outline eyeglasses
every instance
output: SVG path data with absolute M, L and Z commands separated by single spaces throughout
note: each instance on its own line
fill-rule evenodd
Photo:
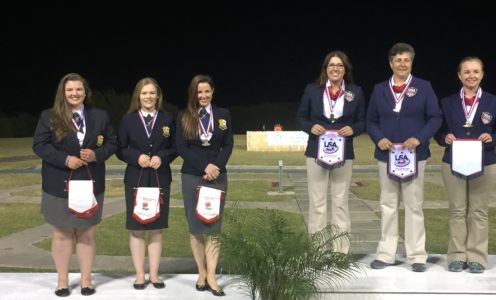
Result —
M 342 64 L 330 64 L 326 67 L 329 69 L 335 69 L 333 68 L 339 69 L 343 69 L 344 67 L 344 65 Z

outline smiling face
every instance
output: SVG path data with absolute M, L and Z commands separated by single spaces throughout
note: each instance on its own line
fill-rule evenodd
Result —
M 64 90 L 65 94 L 65 98 L 67 102 L 73 111 L 78 110 L 79 110 L 84 101 L 86 95 L 84 86 L 83 82 L 78 80 L 74 81 L 69 80 L 65 83 Z
M 460 80 L 464 88 L 474 91 L 474 90 L 478 89 L 484 74 L 480 61 L 474 60 L 469 60 L 464 62 L 460 65 L 460 69 L 458 73 L 459 80 Z
M 343 62 L 340 57 L 334 56 L 329 60 L 329 62 L 327 66 L 326 73 L 329 79 L 333 84 L 338 85 L 341 83 L 346 72 L 344 63 Z
M 140 101 L 141 109 L 147 112 L 154 112 L 156 109 L 156 104 L 159 97 L 157 90 L 157 88 L 152 84 L 148 84 L 142 87 L 139 97 Z
M 395 55 L 390 61 L 390 66 L 392 70 L 395 83 L 404 83 L 410 74 L 412 69 L 413 59 L 411 53 L 407 52 L 403 52 Z
M 213 96 L 213 92 L 214 92 L 210 84 L 206 82 L 200 82 L 198 85 L 197 91 L 198 105 L 202 107 L 207 107 L 211 102 Z

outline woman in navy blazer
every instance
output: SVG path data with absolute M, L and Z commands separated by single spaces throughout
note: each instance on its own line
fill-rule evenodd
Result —
M 52 239 L 52 253 L 58 277 L 58 282 L 55 294 L 62 297 L 70 295 L 68 273 L 72 254 L 74 240 L 81 274 L 81 295 L 92 295 L 95 291 L 91 282 L 91 274 L 96 248 L 96 226 L 101 220 L 105 187 L 105 161 L 117 150 L 117 141 L 113 128 L 105 111 L 91 107 L 91 91 L 87 82 L 80 74 L 71 73 L 66 75 L 60 80 L 54 101 L 53 108 L 43 111 L 39 120 L 33 139 L 33 150 L 42 160 L 42 192 L 41 210 L 46 222 L 54 226 L 54 231 Z M 66 182 L 70 175 L 72 179 L 88 180 L 93 178 L 94 184 L 93 194 L 100 206 L 90 218 L 78 218 L 68 210 L 68 193 L 66 189 Z M 80 124 L 73 119 L 73 113 L 78 113 L 80 117 Z
M 216 272 L 220 246 L 216 235 L 221 229 L 221 219 L 212 224 L 206 224 L 195 215 L 196 203 L 196 188 L 202 181 L 204 185 L 222 189 L 227 195 L 227 174 L 226 165 L 231 155 L 233 147 L 233 133 L 230 112 L 226 109 L 215 106 L 211 103 L 214 91 L 214 83 L 209 75 L 195 75 L 191 81 L 189 87 L 187 108 L 178 114 L 177 123 L 177 132 L 176 137 L 178 154 L 183 158 L 183 164 L 181 168 L 182 190 L 186 217 L 188 221 L 190 236 L 190 244 L 198 269 L 199 275 L 195 288 L 200 291 L 210 290 L 215 296 L 225 296 L 224 291 L 217 285 Z M 222 217 L 225 200 L 221 201 L 220 213 Z
M 405 205 L 405 246 L 407 257 L 407 261 L 415 272 L 424 272 L 426 268 L 427 253 L 425 249 L 425 233 L 423 209 L 423 181 L 426 162 L 430 156 L 429 141 L 439 129 L 442 119 L 437 97 L 430 83 L 411 75 L 412 67 L 415 54 L 414 48 L 410 45 L 405 43 L 397 43 L 389 50 L 389 64 L 393 73 L 389 79 L 375 85 L 370 100 L 367 113 L 367 130 L 370 137 L 376 146 L 374 156 L 378 162 L 379 175 L 381 191 L 380 199 L 381 215 L 381 239 L 378 244 L 376 253 L 377 257 L 371 264 L 371 268 L 382 269 L 394 263 L 399 235 L 398 228 L 398 214 L 400 197 Z M 418 163 L 418 176 L 411 176 L 410 181 L 401 182 L 390 178 L 387 169 L 387 163 L 390 151 L 393 147 L 393 143 L 401 143 L 404 149 L 415 150 Z
M 450 217 L 449 222 L 449 239 L 447 259 L 449 271 L 458 272 L 468 268 L 470 273 L 482 273 L 488 264 L 488 203 L 496 175 L 496 155 L 495 151 L 496 141 L 496 96 L 482 90 L 480 84 L 484 74 L 483 63 L 478 57 L 466 57 L 461 60 L 458 69 L 458 77 L 462 84 L 461 90 L 454 94 L 441 100 L 441 106 L 443 114 L 443 124 L 435 137 L 439 145 L 445 147 L 442 169 L 443 179 L 448 192 Z M 452 156 L 451 145 L 455 139 L 480 139 L 483 144 L 483 172 L 480 177 L 470 178 L 463 178 L 454 175 L 451 171 Z
M 145 272 L 145 232 L 149 233 L 148 249 L 149 261 L 149 280 L 155 288 L 164 288 L 166 284 L 159 278 L 158 273 L 162 248 L 162 229 L 168 227 L 168 220 L 170 197 L 170 186 L 172 181 L 170 164 L 176 157 L 174 144 L 175 126 L 173 117 L 167 112 L 163 111 L 163 93 L 155 79 L 148 77 L 139 80 L 133 92 L 128 112 L 123 118 L 120 125 L 118 137 L 119 143 L 118 158 L 127 163 L 124 179 L 126 200 L 126 227 L 130 232 L 130 248 L 136 273 L 136 279 L 132 287 L 141 290 L 146 287 Z M 160 206 L 160 217 L 153 222 L 142 224 L 133 217 L 133 213 L 135 202 L 136 187 L 160 187 L 163 201 Z
M 305 151 L 308 182 L 309 200 L 309 208 L 308 229 L 309 233 L 314 233 L 324 228 L 327 224 L 327 195 L 328 185 L 331 185 L 331 214 L 330 223 L 342 232 L 350 233 L 351 227 L 348 204 L 348 196 L 352 173 L 352 168 L 354 156 L 353 139 L 365 131 L 365 105 L 364 96 L 361 88 L 353 83 L 351 62 L 345 53 L 341 51 L 333 51 L 326 55 L 323 61 L 320 76 L 316 83 L 307 84 L 296 115 L 296 120 L 300 128 L 309 135 L 307 146 Z M 337 130 L 339 135 L 346 138 L 344 157 L 345 161 L 343 165 L 332 169 L 317 160 L 319 137 L 328 130 Z M 345 253 L 349 253 L 349 240 L 344 237 L 334 244 L 334 251 Z

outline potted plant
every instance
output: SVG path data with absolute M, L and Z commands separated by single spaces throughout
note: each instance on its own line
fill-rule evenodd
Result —
M 341 241 L 349 241 L 349 233 L 338 232 L 333 226 L 328 226 L 319 232 L 310 235 L 304 230 L 294 230 L 278 211 L 266 209 L 259 209 L 255 217 L 250 219 L 238 210 L 225 220 L 232 223 L 231 229 L 221 233 L 221 252 L 222 264 L 233 277 L 235 281 L 241 282 L 243 287 L 252 299 L 270 300 L 283 299 L 307 299 L 318 292 L 324 287 L 333 289 L 346 280 L 352 277 L 360 268 L 351 255 L 332 251 L 332 244 Z

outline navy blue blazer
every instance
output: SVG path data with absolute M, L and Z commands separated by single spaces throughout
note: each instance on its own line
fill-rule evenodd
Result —
M 383 151 L 378 148 L 377 144 L 382 138 L 386 138 L 395 143 L 402 143 L 410 137 L 414 137 L 418 139 L 420 143 L 416 150 L 417 160 L 425 160 L 430 157 L 429 142 L 441 125 L 442 121 L 441 111 L 439 107 L 438 99 L 431 85 L 428 81 L 413 77 L 409 88 L 412 92 L 406 93 L 399 113 L 393 111 L 395 104 L 395 100 L 390 90 L 389 84 L 389 80 L 379 83 L 375 85 L 369 103 L 367 114 L 367 131 L 375 146 L 375 151 L 374 156 L 377 160 L 387 162 L 388 158 L 388 151 Z
M 119 159 L 127 163 L 124 179 L 125 184 L 130 186 L 137 187 L 142 168 L 138 165 L 138 159 L 141 154 L 151 156 L 159 156 L 162 162 L 161 166 L 157 169 L 157 172 L 161 187 L 168 187 L 172 180 L 170 164 L 177 156 L 174 143 L 175 130 L 175 125 L 173 117 L 167 112 L 158 112 L 156 120 L 150 136 L 148 137 L 138 112 L 129 113 L 124 116 L 120 124 L 118 136 L 119 148 L 116 154 Z M 157 187 L 157 181 L 155 171 L 151 168 L 144 168 L 141 178 L 139 186 L 146 187 Z
M 185 140 L 181 124 L 181 120 L 184 112 L 183 111 L 178 114 L 177 123 L 176 145 L 178 154 L 183 158 L 183 164 L 180 173 L 202 176 L 207 165 L 211 163 L 219 167 L 221 173 L 226 173 L 226 165 L 231 155 L 233 148 L 233 133 L 230 110 L 212 105 L 212 109 L 214 118 L 213 130 L 213 134 L 210 141 L 210 146 L 202 146 L 199 136 L 190 140 Z
M 33 137 L 33 150 L 42 160 L 42 187 L 43 191 L 54 196 L 67 198 L 68 196 L 65 186 L 66 182 L 71 171 L 66 165 L 66 160 L 69 155 L 79 157 L 81 148 L 87 148 L 92 149 L 95 153 L 96 161 L 88 164 L 89 169 L 94 181 L 94 194 L 97 195 L 103 193 L 105 189 L 105 162 L 117 149 L 117 139 L 106 112 L 100 109 L 85 107 L 84 113 L 85 121 L 85 137 L 81 147 L 77 138 L 76 132 L 71 132 L 59 142 L 56 141 L 55 133 L 51 129 L 50 122 L 52 108 L 42 112 Z M 72 179 L 89 179 L 86 167 L 81 167 L 73 172 Z
M 353 99 L 349 100 L 344 99 L 343 115 L 332 123 L 329 119 L 324 116 L 324 109 L 323 100 L 324 88 L 315 83 L 311 83 L 306 86 L 304 93 L 301 99 L 299 107 L 296 116 L 296 120 L 298 127 L 309 135 L 305 155 L 316 159 L 318 150 L 318 136 L 311 133 L 311 129 L 316 123 L 327 129 L 339 129 L 346 126 L 352 127 L 354 136 L 346 137 L 345 154 L 345 159 L 354 159 L 353 138 L 359 135 L 365 131 L 365 102 L 363 93 L 361 87 L 350 83 L 345 84 L 346 93 L 353 93 Z
M 445 147 L 445 151 L 443 157 L 443 162 L 451 164 L 451 145 L 445 144 L 445 138 L 447 134 L 451 133 L 457 138 L 477 138 L 483 133 L 489 133 L 492 137 L 492 143 L 484 143 L 484 165 L 488 165 L 496 163 L 496 155 L 495 151 L 496 143 L 496 124 L 495 120 L 496 114 L 496 96 L 483 91 L 472 123 L 472 127 L 468 129 L 463 127 L 466 121 L 462 104 L 461 103 L 460 93 L 454 94 L 441 100 L 441 106 L 443 114 L 443 123 L 440 129 L 435 136 L 435 139 L 439 145 Z

